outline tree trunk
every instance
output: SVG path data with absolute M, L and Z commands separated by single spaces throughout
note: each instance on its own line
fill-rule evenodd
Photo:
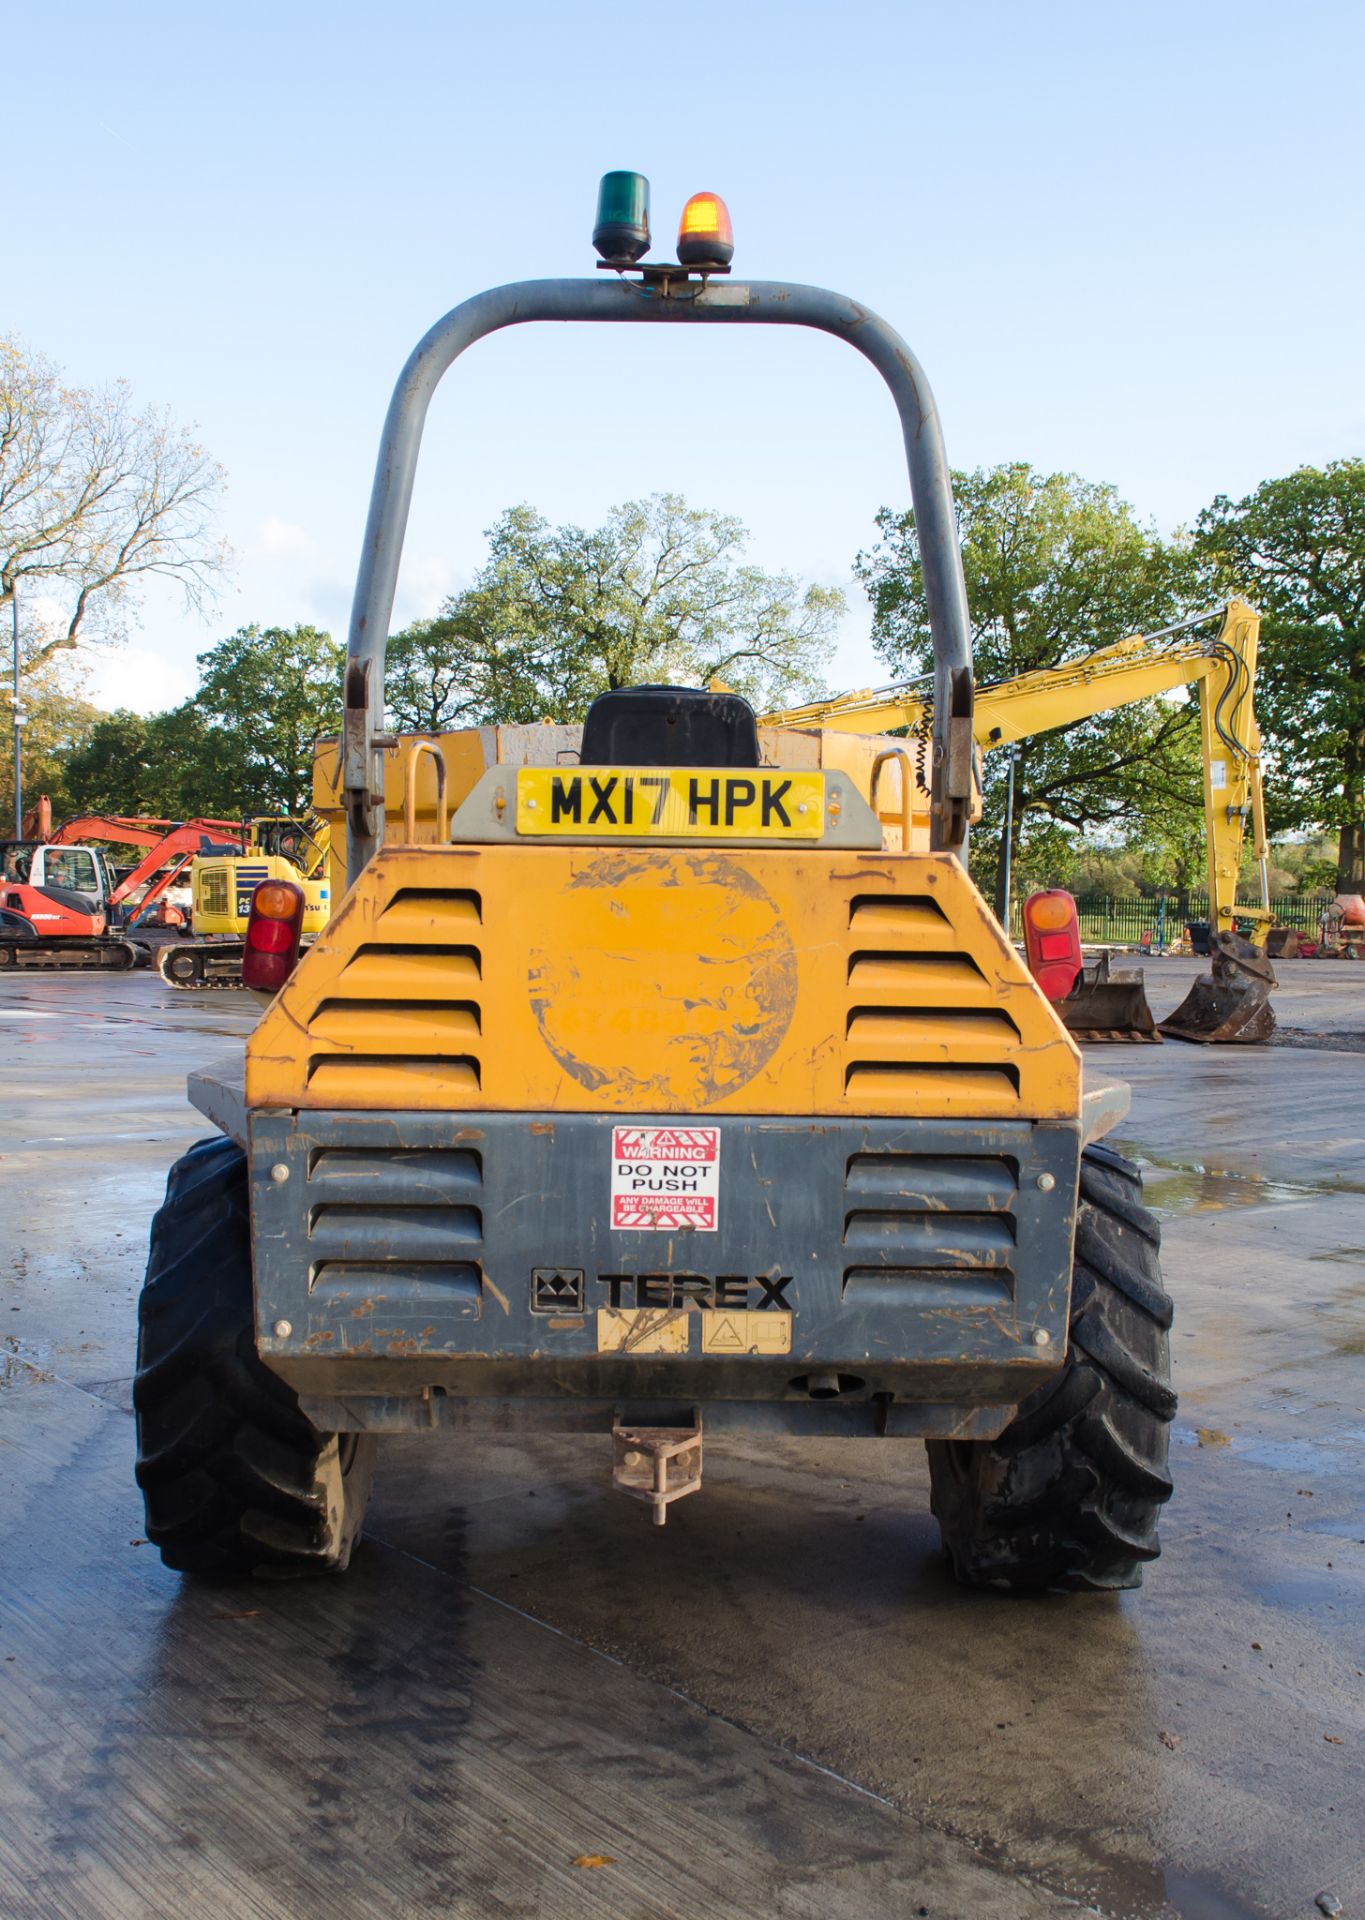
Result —
M 1337 887 L 1339 893 L 1365 893 L 1365 823 L 1358 819 L 1342 826 L 1339 833 Z

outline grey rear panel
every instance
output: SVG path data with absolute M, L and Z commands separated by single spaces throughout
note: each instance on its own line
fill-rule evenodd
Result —
M 259 1344 L 269 1363 L 311 1396 L 447 1394 L 454 1396 L 805 1403 L 834 1384 L 850 1400 L 966 1408 L 1015 1405 L 1064 1354 L 1079 1148 L 1076 1128 L 1032 1123 L 597 1115 L 256 1112 L 250 1129 Z M 715 1127 L 720 1143 L 715 1230 L 611 1229 L 612 1127 Z

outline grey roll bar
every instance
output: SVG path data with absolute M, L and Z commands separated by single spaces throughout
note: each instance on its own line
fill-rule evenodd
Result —
M 497 330 L 534 321 L 744 323 L 805 326 L 843 338 L 875 366 L 891 390 L 901 418 L 935 654 L 931 845 L 965 856 L 972 777 L 972 683 L 970 627 L 949 475 L 935 403 L 921 367 L 896 332 L 870 310 L 830 290 L 793 284 L 689 279 L 682 267 L 668 274 L 655 267 L 647 279 L 541 280 L 510 284 L 480 293 L 447 313 L 421 340 L 402 371 L 389 407 L 379 450 L 350 625 L 344 687 L 342 777 L 348 836 L 348 883 L 353 885 L 381 843 L 383 824 L 384 673 L 386 645 L 423 427 L 431 398 L 444 373 L 468 346 Z

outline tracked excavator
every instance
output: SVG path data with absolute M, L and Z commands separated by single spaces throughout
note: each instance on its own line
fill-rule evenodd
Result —
M 329 919 L 331 890 L 328 872 L 330 834 L 325 822 L 281 816 L 260 816 L 239 827 L 241 845 L 222 847 L 193 860 L 189 871 L 192 890 L 191 937 L 162 945 L 156 959 L 162 978 L 177 989 L 239 988 L 251 901 L 256 887 L 272 880 L 299 884 L 304 892 L 304 939 L 313 939 Z
M 196 856 L 225 843 L 230 852 L 239 848 L 240 825 L 206 818 L 185 822 L 101 814 L 80 816 L 51 829 L 44 802 L 35 821 L 35 838 L 0 842 L 0 969 L 125 971 L 150 964 L 160 930 L 154 927 L 158 903 L 191 866 Z M 140 846 L 148 850 L 130 868 L 116 872 L 105 846 Z
M 1043 976 L 1060 1017 L 1079 1038 L 1096 1041 L 1157 1040 L 1161 1034 L 1206 1043 L 1264 1041 L 1275 1028 L 1268 995 L 1276 982 L 1264 949 L 1271 922 L 1259 737 L 1253 703 L 1260 616 L 1247 602 L 1236 600 L 1152 634 L 1135 634 L 1075 661 L 976 689 L 972 736 L 981 753 L 1186 685 L 1199 686 L 1210 907 L 1210 969 L 1158 1029 L 1148 1007 L 1141 970 L 1112 970 L 1108 954 L 1088 967 L 1052 889 L 1037 910 L 1053 917 L 1049 927 L 1024 930 L 1031 958 L 1041 953 L 1044 940 L 1075 948 L 1072 972 L 1051 963 Z M 900 803 L 909 836 L 928 820 L 932 700 L 920 682 L 859 691 L 765 716 L 767 725 L 841 730 L 872 737 L 907 728 L 909 735 L 899 767 Z M 1248 822 L 1260 876 L 1260 904 L 1238 904 L 1237 885 Z

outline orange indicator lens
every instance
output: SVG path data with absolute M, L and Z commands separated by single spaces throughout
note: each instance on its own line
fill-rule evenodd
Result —
M 271 920 L 288 920 L 294 917 L 300 903 L 300 892 L 296 886 L 287 882 L 265 882 L 258 886 L 252 897 L 251 907 L 253 912 Z
M 1033 894 L 1026 903 L 1026 911 L 1030 924 L 1039 929 L 1061 929 L 1069 926 L 1075 915 L 1075 903 L 1070 893 L 1052 890 Z

